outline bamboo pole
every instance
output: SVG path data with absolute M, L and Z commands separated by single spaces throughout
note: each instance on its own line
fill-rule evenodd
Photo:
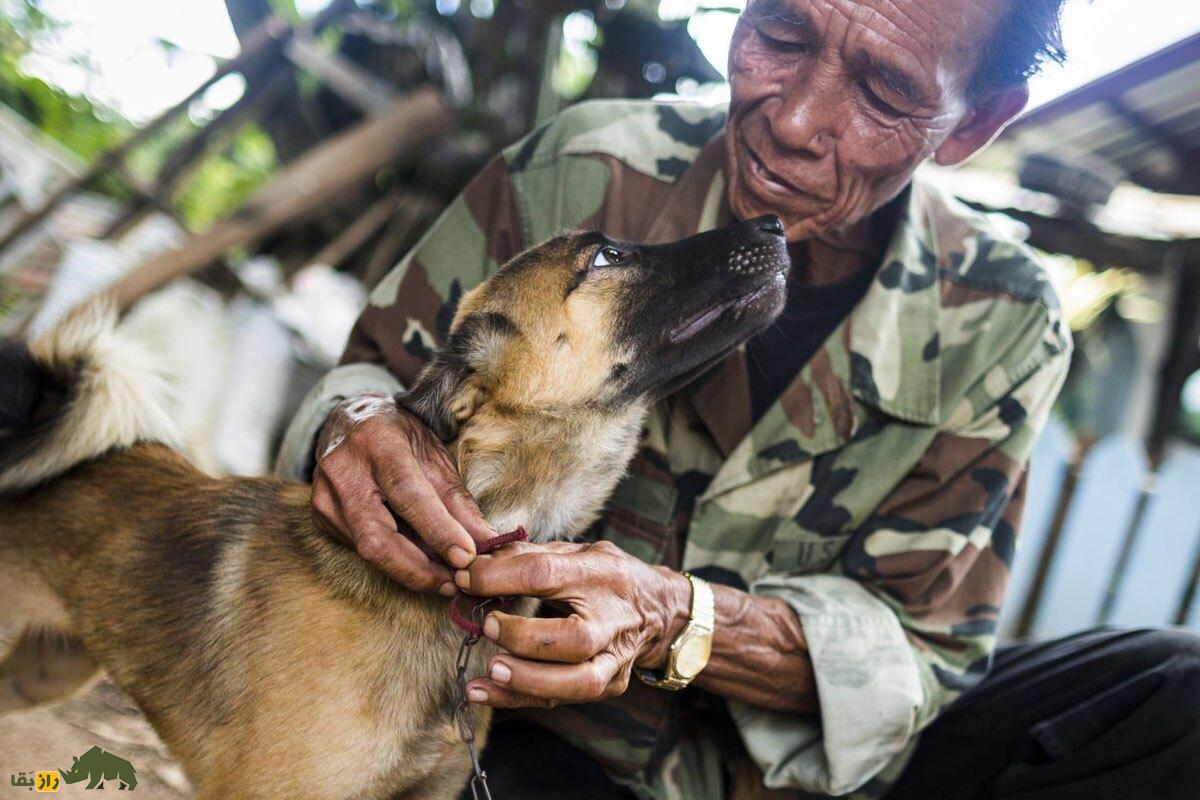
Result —
M 247 65 L 281 43 L 291 29 L 283 20 L 273 17 L 264 22 L 248 40 L 247 46 L 236 56 L 219 67 L 214 74 L 183 100 L 98 157 L 89 168 L 65 183 L 44 200 L 41 206 L 22 215 L 9 230 L 0 237 L 0 252 L 31 228 L 44 220 L 67 198 L 119 164 L 127 152 L 156 132 L 169 120 L 199 97 L 217 81 Z
M 292 38 L 284 49 L 285 55 L 294 65 L 311 73 L 343 99 L 369 115 L 386 111 L 396 101 L 397 93 L 390 84 L 337 53 L 323 51 L 308 35 L 300 35 Z
M 282 96 L 282 91 L 293 78 L 287 70 L 274 70 L 272 75 L 256 90 L 248 80 L 246 93 L 230 107 L 222 111 L 170 154 L 153 180 L 159 196 L 169 205 L 175 194 L 177 185 L 196 167 L 214 139 L 221 135 L 231 139 L 242 124 L 265 112 Z M 136 225 L 150 209 L 162 206 L 147 202 L 139 195 L 126 202 L 116 217 L 105 228 L 98 238 L 105 239 L 117 238 Z M 169 215 L 178 218 L 177 212 L 172 208 Z M 218 151 L 223 145 L 219 143 L 216 147 Z
M 368 291 L 372 290 L 397 263 L 401 255 L 400 248 L 408 241 L 419 224 L 429 219 L 437 210 L 437 205 L 427 197 L 411 195 L 402 199 L 390 224 L 379 240 L 363 274 L 363 282 Z
M 403 97 L 387 112 L 371 117 L 308 151 L 263 186 L 242 208 L 207 231 L 190 238 L 183 246 L 151 257 L 105 291 L 123 311 L 143 295 L 178 277 L 214 261 L 233 247 L 248 245 L 307 215 L 319 211 L 340 194 L 370 178 L 375 172 L 449 127 L 453 116 L 436 90 L 425 87 Z
M 248 35 L 240 52 L 234 57 L 220 65 L 213 74 L 185 98 L 97 158 L 89 168 L 66 182 L 45 199 L 39 207 L 22 215 L 0 238 L 0 253 L 36 225 L 47 219 L 63 201 L 118 165 L 129 151 L 157 132 L 169 121 L 186 108 L 217 82 L 232 73 L 242 71 L 258 59 L 268 57 L 274 51 L 284 45 L 297 32 L 287 22 L 275 15 L 264 21 Z M 305 30 L 319 30 L 353 7 L 353 0 L 335 0 L 332 4 L 306 25 Z
M 335 269 L 347 258 L 365 244 L 395 213 L 400 202 L 400 192 L 392 191 L 375 202 L 336 237 L 309 259 L 309 264 L 323 264 Z

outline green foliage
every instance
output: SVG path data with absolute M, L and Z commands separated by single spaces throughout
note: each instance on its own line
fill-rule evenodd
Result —
M 275 13 L 290 23 L 295 24 L 301 21 L 301 16 L 296 7 L 294 0 L 269 0 L 270 5 Z
M 589 48 L 577 52 L 564 48 L 559 51 L 558 59 L 553 67 L 552 82 L 555 91 L 562 97 L 568 100 L 578 100 L 583 96 L 594 78 L 597 70 L 597 56 L 595 51 Z
M 61 24 L 45 14 L 36 0 L 0 0 L 0 102 L 14 109 L 47 136 L 58 141 L 86 161 L 92 161 L 131 134 L 134 127 L 114 112 L 82 96 L 73 95 L 21 70 L 22 59 L 37 49 L 39 41 Z M 173 200 L 186 227 L 200 231 L 235 210 L 277 166 L 273 143 L 260 127 L 250 126 L 237 133 L 221 152 L 205 156 L 192 169 Z M 181 113 L 146 142 L 129 153 L 126 164 L 132 173 L 146 181 L 153 180 L 173 149 L 193 137 L 204 120 L 194 120 Z M 122 199 L 129 197 L 129 191 L 110 175 L 92 189 Z M 294 0 L 272 0 L 272 5 L 286 18 L 298 20 Z M 175 46 L 163 39 L 158 44 L 168 50 Z
M 17 290 L 6 276 L 0 274 L 0 329 L 3 329 L 4 320 L 19 306 L 23 294 Z
M 96 105 L 85 97 L 71 94 L 21 70 L 21 61 L 31 50 L 32 44 L 38 36 L 53 30 L 56 23 L 45 14 L 34 0 L 0 0 L 0 102 L 10 107 L 27 119 L 45 134 L 61 143 L 85 160 L 91 160 L 128 134 L 131 126 L 114 112 Z
M 1190 375 L 1185 381 L 1181 392 L 1179 416 L 1176 425 L 1176 429 L 1179 434 L 1195 443 L 1200 444 L 1200 369 Z
M 409 19 L 416 11 L 413 0 L 378 0 L 373 4 L 384 9 L 394 18 L 399 19 Z
M 202 162 L 174 199 L 187 227 L 193 230 L 201 230 L 235 211 L 259 185 L 263 183 L 276 168 L 277 162 L 274 146 L 269 136 L 258 125 L 250 125 L 239 131 L 226 154 L 210 156 Z

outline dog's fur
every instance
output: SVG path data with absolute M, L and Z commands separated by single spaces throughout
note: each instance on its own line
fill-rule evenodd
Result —
M 406 591 L 317 530 L 309 515 L 309 487 L 271 478 L 212 479 L 176 453 L 159 382 L 105 310 L 94 305 L 30 346 L 10 341 L 0 346 L 0 612 L 26 624 L 25 630 L 0 665 L 0 712 L 68 696 L 104 669 L 136 700 L 195 784 L 200 798 L 453 798 L 468 775 L 468 762 L 450 715 L 457 698 L 453 664 L 460 633 L 448 620 L 445 598 Z M 774 319 L 782 307 L 786 251 L 777 221 L 757 220 L 660 247 L 625 246 L 590 232 L 559 237 L 520 256 L 462 299 L 447 341 L 402 401 L 447 442 L 467 486 L 498 530 L 524 525 L 541 540 L 577 535 L 593 520 L 630 460 L 649 403 L 699 372 Z M 480 647 L 474 668 L 493 651 Z

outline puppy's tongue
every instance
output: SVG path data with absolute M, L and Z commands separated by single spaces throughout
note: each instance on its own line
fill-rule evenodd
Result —
M 735 301 L 729 302 L 712 308 L 692 318 L 673 330 L 668 335 L 668 341 L 672 344 L 676 344 L 689 338 L 705 328 L 728 309 Z
M 671 331 L 668 335 L 668 341 L 672 344 L 676 344 L 689 338 L 702 330 L 713 322 L 720 316 L 734 306 L 745 306 L 764 295 L 770 287 L 770 281 L 744 295 L 700 313 Z

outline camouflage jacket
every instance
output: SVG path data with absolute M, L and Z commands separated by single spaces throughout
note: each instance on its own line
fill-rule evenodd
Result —
M 1031 251 L 1010 241 L 990 222 L 917 179 L 912 186 L 876 279 L 861 302 L 762 417 L 751 420 L 744 352 L 736 352 L 698 381 L 653 408 L 638 455 L 594 531 L 648 562 L 669 564 L 754 593 L 782 597 L 796 610 L 807 638 L 819 697 L 819 715 L 791 715 L 724 701 L 696 689 L 674 694 L 636 685 L 614 701 L 535 712 L 540 721 L 572 740 L 644 799 L 709 800 L 730 797 L 880 796 L 902 769 L 921 729 L 948 703 L 985 674 L 1014 549 L 1028 457 L 1066 372 L 1071 342 L 1045 274 Z M 443 335 L 461 294 L 520 251 L 566 228 L 597 228 L 618 239 L 665 242 L 716 226 L 727 212 L 722 147 L 724 108 L 694 104 L 604 101 L 578 105 L 504 151 L 473 181 L 404 260 L 375 288 L 338 366 L 314 389 L 285 439 L 280 469 L 302 479 L 310 473 L 314 435 L 333 404 L 363 389 L 393 391 L 412 380 Z

